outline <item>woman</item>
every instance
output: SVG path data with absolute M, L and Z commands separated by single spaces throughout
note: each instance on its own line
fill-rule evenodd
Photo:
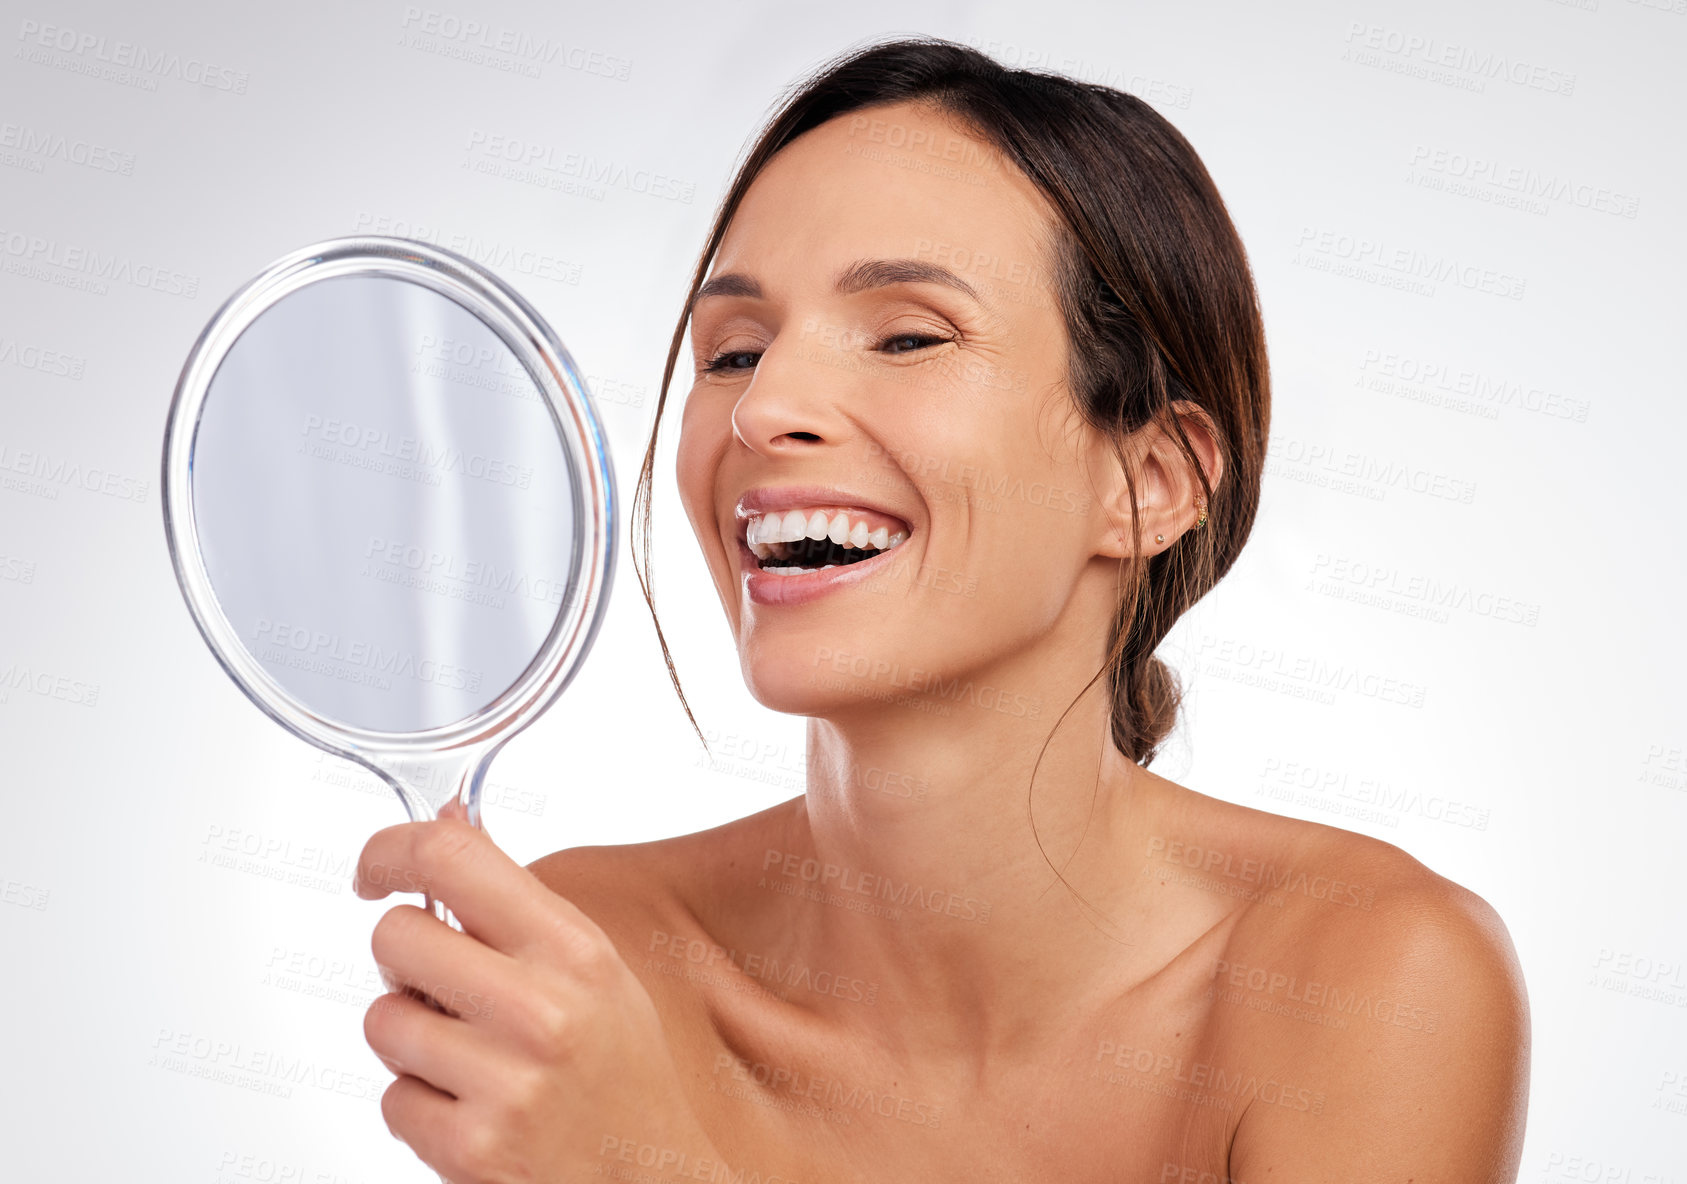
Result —
M 1185 139 L 1141 101 L 1106 88 L 1011 69 L 954 43 L 925 39 L 880 44 L 836 60 L 787 101 L 749 153 L 717 216 L 668 358 L 664 396 L 689 322 L 695 377 L 682 414 L 678 483 L 758 701 L 809 718 L 805 795 L 709 832 L 635 846 L 562 851 L 523 870 L 459 821 L 406 825 L 377 834 L 359 862 L 363 896 L 430 883 L 467 927 L 457 934 L 410 905 L 392 909 L 374 932 L 374 954 L 395 991 L 369 1009 L 367 1038 L 398 1077 L 382 1104 L 392 1131 L 452 1181 L 619 1178 L 781 1181 L 1512 1181 L 1518 1164 L 1527 1098 L 1528 1008 L 1508 933 L 1487 904 L 1384 842 L 1207 798 L 1146 770 L 1177 712 L 1177 684 L 1152 652 L 1179 615 L 1226 573 L 1248 535 L 1258 502 L 1269 401 L 1263 330 L 1244 253 L 1213 183 Z M 647 533 L 654 430 L 640 485 Z

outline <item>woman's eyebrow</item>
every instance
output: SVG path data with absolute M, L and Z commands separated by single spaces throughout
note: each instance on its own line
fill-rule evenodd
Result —
M 841 271 L 834 283 L 835 290 L 842 294 L 855 294 L 869 289 L 910 282 L 938 283 L 960 291 L 981 305 L 986 305 L 974 287 L 954 272 L 936 263 L 918 259 L 903 258 L 899 259 L 859 259 Z M 699 287 L 692 307 L 709 297 L 726 296 L 759 299 L 764 295 L 758 280 L 741 273 L 726 273 L 711 278 Z
M 740 273 L 727 273 L 712 278 L 701 285 L 693 298 L 693 306 L 710 297 L 725 296 L 761 299 L 763 294 L 759 283 L 751 277 Z
M 851 294 L 873 288 L 908 282 L 921 282 L 941 284 L 962 292 L 977 303 L 983 303 L 977 291 L 956 273 L 936 263 L 917 258 L 858 260 L 842 271 L 835 282 L 835 289 L 842 294 Z

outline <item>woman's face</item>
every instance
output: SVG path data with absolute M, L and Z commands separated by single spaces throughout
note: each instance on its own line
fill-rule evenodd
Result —
M 1058 635 L 1081 639 L 1073 656 L 1092 674 L 1102 658 L 1118 562 L 1096 559 L 1110 526 L 1091 481 L 1106 445 L 1078 419 L 1065 385 L 1068 339 L 1051 284 L 1050 211 L 1037 189 L 990 147 L 946 117 L 915 105 L 893 105 L 840 116 L 786 146 L 754 182 L 730 226 L 690 323 L 696 379 L 684 403 L 677 469 L 681 496 L 732 625 L 746 682 L 759 701 L 777 711 L 828 717 L 922 690 L 1015 716 L 1052 720 L 1064 703 L 1034 706 L 1029 673 L 1047 658 L 1031 652 Z M 845 541 L 832 557 L 877 556 L 818 574 L 784 575 L 761 571 L 756 550 L 779 556 L 818 514 L 819 532 Z

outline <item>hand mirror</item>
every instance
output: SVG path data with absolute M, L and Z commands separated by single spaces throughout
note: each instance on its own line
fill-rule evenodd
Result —
M 497 749 L 546 710 L 576 673 L 598 631 L 613 575 L 615 504 L 609 450 L 588 390 L 569 354 L 542 318 L 515 292 L 468 260 L 422 242 L 358 236 L 319 243 L 284 256 L 228 299 L 199 336 L 179 377 L 165 432 L 161 489 L 168 546 L 187 607 L 227 675 L 271 718 L 307 742 L 369 768 L 395 789 L 412 820 L 432 819 L 456 802 L 469 824 L 479 825 L 479 787 Z M 454 917 L 430 898 L 435 914 L 455 925 Z

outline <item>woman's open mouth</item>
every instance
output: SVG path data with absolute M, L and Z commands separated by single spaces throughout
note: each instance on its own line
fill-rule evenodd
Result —
M 909 537 L 906 525 L 882 513 L 847 508 L 805 507 L 748 516 L 744 538 L 761 571 L 784 575 L 794 575 L 856 564 L 891 551 Z
M 882 568 L 884 559 L 910 536 L 911 528 L 900 520 L 880 512 L 850 507 L 807 506 L 784 511 L 754 512 L 746 515 L 740 550 L 746 585 L 752 599 L 762 604 L 795 603 L 839 583 L 853 583 L 872 569 Z

